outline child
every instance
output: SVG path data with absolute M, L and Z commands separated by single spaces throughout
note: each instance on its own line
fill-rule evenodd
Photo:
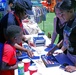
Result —
M 20 43 L 22 40 L 22 33 L 23 35 L 22 29 L 18 26 L 14 25 L 10 25 L 10 27 L 9 25 L 6 31 L 6 35 L 8 40 L 4 43 L 3 51 L 2 64 L 0 72 L 0 75 L 14 75 L 14 69 L 18 68 L 17 67 L 17 65 L 16 60 L 17 62 L 16 55 L 16 48 L 14 46 L 15 43 L 20 44 Z

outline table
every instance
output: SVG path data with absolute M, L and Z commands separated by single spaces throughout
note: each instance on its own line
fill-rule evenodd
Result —
M 23 28 L 25 32 L 25 33 L 30 35 L 35 34 L 39 34 L 37 33 L 42 32 L 38 25 L 35 21 L 31 20 L 34 18 L 30 19 L 26 18 L 27 19 L 22 20 Z M 32 14 L 31 16 L 33 16 Z M 27 32 L 28 33 L 26 33 L 26 32 Z
M 36 65 L 37 66 L 39 75 L 76 75 L 76 72 L 71 73 L 67 72 L 60 68 L 59 67 L 61 66 L 49 67 L 47 68 L 44 64 L 41 58 L 41 56 L 40 59 L 33 59 L 32 62 L 33 60 Z M 42 36 L 46 39 L 46 44 L 45 46 L 44 46 L 36 47 L 31 47 L 33 48 L 37 51 L 33 53 L 35 54 L 33 55 L 38 55 L 36 56 L 40 55 L 38 56 L 44 55 L 42 54 L 47 54 L 47 52 L 43 50 L 47 47 L 46 46 L 47 45 L 51 43 L 51 40 L 49 39 L 48 38 L 46 35 Z M 31 42 L 33 37 L 34 36 L 39 36 L 36 34 L 32 35 L 26 35 L 27 37 L 31 37 Z M 18 69 L 15 70 L 15 75 L 18 75 Z M 25 72 L 25 75 L 29 75 L 29 72 Z M 23 45 L 24 45 L 24 44 L 23 43 Z M 39 62 L 38 63 L 38 61 L 39 61 Z

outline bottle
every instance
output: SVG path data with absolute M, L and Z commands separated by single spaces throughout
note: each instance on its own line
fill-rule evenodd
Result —
M 51 35 L 48 31 L 48 38 L 51 38 Z
M 18 66 L 18 75 L 24 75 L 24 63 L 19 63 Z

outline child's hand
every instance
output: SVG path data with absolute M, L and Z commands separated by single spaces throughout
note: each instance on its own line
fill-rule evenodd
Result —
M 35 44 L 31 42 L 28 42 L 29 46 L 31 46 L 35 47 Z
M 17 56 L 21 56 L 22 54 L 21 50 L 20 52 L 19 50 L 16 54 Z
M 34 55 L 34 53 L 32 51 L 28 50 L 27 49 L 27 53 L 29 57 L 33 57 Z

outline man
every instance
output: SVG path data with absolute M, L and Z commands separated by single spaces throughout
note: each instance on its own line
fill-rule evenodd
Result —
M 14 1 L 10 0 L 9 1 L 4 10 L 3 16 L 10 12 L 12 12 L 11 7 L 13 6 L 13 2 Z

